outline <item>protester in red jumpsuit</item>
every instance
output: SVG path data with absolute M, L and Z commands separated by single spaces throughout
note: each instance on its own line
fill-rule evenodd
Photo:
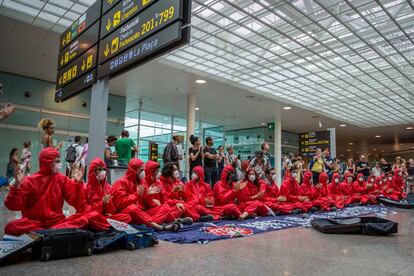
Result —
M 280 192 L 279 188 L 276 183 L 276 176 L 274 168 L 268 168 L 270 169 L 266 169 L 265 174 L 266 178 L 262 181 L 267 184 L 265 185 L 266 189 L 265 195 L 263 196 L 262 201 L 270 208 L 275 212 L 275 214 L 280 212 L 280 210 L 281 204 L 286 203 L 287 199 L 285 196 L 280 196 Z
M 390 172 L 387 176 L 387 180 L 386 184 L 384 188 L 384 196 L 393 200 L 398 201 L 402 199 L 404 195 L 403 194 L 400 184 L 399 185 L 397 181 L 396 183 L 396 177 Z
M 225 213 L 233 216 L 237 219 L 239 219 L 241 215 L 239 208 L 235 206 L 237 192 L 234 186 L 237 182 L 237 176 L 235 170 L 232 165 L 226 165 L 223 170 L 220 180 L 215 184 L 213 189 L 214 201 L 216 207 L 222 207 L 228 210 L 231 210 Z
M 344 196 L 345 204 L 346 205 L 348 205 L 353 204 L 354 198 L 352 197 L 353 193 L 352 185 L 353 181 L 353 174 L 347 171 L 347 172 L 344 173 L 344 177 L 343 181 L 340 185 L 339 189 L 341 194 Z
M 359 202 L 363 205 L 367 204 L 368 203 L 372 204 L 376 204 L 376 202 L 373 196 L 368 194 L 367 184 L 364 179 L 364 175 L 360 172 L 357 176 L 356 180 L 354 181 L 352 185 L 352 189 L 353 195 L 352 195 L 354 203 L 355 202 Z M 373 184 L 369 184 L 368 186 L 369 190 L 373 188 Z
M 282 204 L 280 208 L 280 213 L 284 214 L 295 213 L 306 212 L 313 207 L 313 205 L 308 196 L 304 196 L 300 194 L 300 190 L 299 185 L 296 180 L 297 172 L 297 167 L 293 166 L 286 170 L 285 175 L 284 181 L 282 183 L 280 190 L 280 195 L 287 197 L 287 202 Z
M 312 172 L 308 171 L 307 170 L 304 174 L 303 178 L 303 182 L 299 187 L 299 195 L 307 197 L 310 200 L 305 203 L 309 205 L 307 209 L 309 209 L 307 211 L 311 212 L 316 211 L 319 209 L 323 210 L 323 202 L 317 198 L 318 194 L 316 189 L 315 191 L 315 186 L 313 186 L 312 181 L 313 181 Z
M 377 181 L 378 183 L 377 177 L 374 175 L 370 175 L 366 183 L 366 193 L 375 197 L 378 195 L 378 186 Z M 379 180 L 379 177 L 378 178 Z
M 107 218 L 127 223 L 131 223 L 131 216 L 125 213 L 115 214 L 116 208 L 113 202 L 111 194 L 111 186 L 107 183 L 106 176 L 107 169 L 103 159 L 97 158 L 90 163 L 88 174 L 87 193 L 87 212 L 89 219 L 88 228 L 94 230 L 107 230 L 111 225 L 107 222 Z
M 335 203 L 331 196 L 331 195 L 328 188 L 329 176 L 324 172 L 323 172 L 319 174 L 319 183 L 313 187 L 312 191 L 313 193 L 311 200 L 320 207 L 323 211 L 327 211 L 331 210 L 331 207 L 335 207 L 333 208 L 336 209 Z
M 79 228 L 86 227 L 88 223 L 87 216 L 81 214 L 84 210 L 85 195 L 84 186 L 82 180 L 83 174 L 79 171 L 74 175 L 75 179 L 74 181 L 60 173 L 62 166 L 59 152 L 53 148 L 45 148 L 40 152 L 39 159 L 40 170 L 36 173 L 30 176 L 24 177 L 20 171 L 16 173 L 16 182 L 10 189 L 9 193 L 5 200 L 5 206 L 12 211 L 21 211 L 22 218 L 9 222 L 5 228 L 5 233 L 8 234 L 18 236 L 33 230 L 37 230 L 53 228 Z M 75 208 L 79 213 L 66 218 L 62 210 L 65 201 Z
M 401 198 L 405 198 L 406 196 L 405 192 L 404 194 L 405 183 L 403 175 L 403 171 L 402 170 L 397 168 L 394 172 L 394 176 L 393 178 L 395 185 L 395 189 L 400 192 L 401 192 Z
M 146 186 L 145 179 L 144 163 L 138 159 L 134 158 L 129 161 L 128 169 L 125 175 L 119 179 L 113 184 L 112 191 L 113 200 L 117 213 L 125 213 L 130 215 L 132 219 L 131 223 L 136 224 L 144 224 L 159 231 L 165 230 L 172 231 L 178 231 L 181 226 L 179 223 L 175 223 L 165 226 L 160 225 L 160 223 L 166 220 L 168 210 L 164 209 L 158 209 L 152 216 L 143 210 L 143 202 L 144 198 L 147 194 L 148 190 Z
M 202 166 L 197 166 L 193 169 L 191 179 L 185 186 L 185 191 L 188 203 L 194 207 L 200 215 L 204 216 L 208 215 L 212 215 L 214 220 L 225 219 L 233 219 L 239 216 L 240 211 L 237 208 L 235 204 L 229 204 L 222 206 L 215 206 L 214 196 L 210 186 L 208 183 L 204 182 L 204 170 Z M 209 219 L 206 217 L 204 217 L 204 220 Z
M 332 177 L 332 181 L 331 182 L 328 186 L 328 189 L 331 197 L 335 202 L 335 207 L 339 209 L 345 208 L 344 207 L 347 199 L 348 198 L 341 193 L 340 184 L 340 174 L 338 173 L 334 173 Z

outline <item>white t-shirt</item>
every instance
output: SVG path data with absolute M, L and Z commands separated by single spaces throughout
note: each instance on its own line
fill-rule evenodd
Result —
M 182 144 L 178 144 L 176 145 L 177 149 L 177 151 L 180 158 L 181 156 L 181 160 L 179 160 L 179 169 L 180 171 L 184 171 L 184 165 L 185 167 L 184 160 L 185 162 L 183 154 L 183 148 Z

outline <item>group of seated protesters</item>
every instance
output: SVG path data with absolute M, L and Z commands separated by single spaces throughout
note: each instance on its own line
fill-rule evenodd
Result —
M 305 172 L 303 184 L 299 185 L 296 179 L 298 169 L 294 166 L 289 168 L 279 189 L 275 182 L 275 170 L 271 168 L 267 169 L 264 178 L 260 178 L 253 168 L 247 167 L 241 180 L 232 164 L 224 167 L 220 180 L 212 187 L 204 181 L 204 169 L 200 165 L 194 168 L 189 183 L 182 184 L 177 166 L 173 163 L 168 163 L 161 169 L 157 162 L 149 161 L 145 163 L 135 157 L 130 161 L 126 173 L 111 186 L 106 181 L 106 167 L 104 161 L 98 158 L 94 159 L 89 166 L 87 185 L 83 181 L 82 173 L 78 172 L 72 180 L 59 172 L 61 167 L 59 152 L 53 148 L 44 148 L 39 155 L 40 170 L 33 175 L 24 177 L 21 173 L 16 172 L 16 180 L 5 200 L 5 206 L 12 211 L 21 211 L 22 218 L 9 222 L 5 228 L 5 233 L 16 236 L 35 230 L 53 228 L 79 228 L 91 230 L 105 230 L 111 227 L 106 218 L 133 224 L 144 224 L 158 231 L 179 231 L 182 225 L 224 219 L 244 219 L 257 216 L 266 216 L 270 213 L 281 214 L 295 214 L 307 212 L 336 210 L 350 205 L 375 204 L 378 196 L 382 195 L 394 200 L 399 200 L 405 197 L 402 177 L 398 170 L 380 177 L 370 176 L 366 182 L 362 174 L 357 175 L 356 180 L 352 174 L 345 174 L 343 182 L 338 174 L 334 174 L 330 184 L 326 173 L 320 173 L 319 183 L 313 183 L 311 171 Z M 65 201 L 76 209 L 76 214 L 65 217 L 62 210 Z

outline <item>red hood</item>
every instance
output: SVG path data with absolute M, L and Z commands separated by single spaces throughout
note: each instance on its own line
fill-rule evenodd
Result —
M 328 184 L 329 178 L 328 174 L 324 172 L 322 172 L 321 174 L 320 172 L 319 179 L 319 183 L 323 185 L 324 186 L 326 186 Z
M 89 198 L 94 197 L 102 198 L 104 194 L 104 190 L 106 185 L 106 180 L 105 180 L 101 183 L 99 182 L 95 173 L 95 171 L 97 167 L 101 167 L 106 168 L 104 161 L 99 158 L 95 158 L 90 164 L 88 172 L 88 179 L 87 188 L 88 196 Z
M 336 184 L 335 181 L 335 179 L 340 179 L 340 174 L 338 173 L 334 173 L 332 177 L 332 181 L 331 182 L 334 186 Z M 340 183 L 339 181 L 338 184 Z
M 311 187 L 312 185 L 310 181 L 312 178 L 312 172 L 308 171 L 307 170 L 304 174 L 303 179 L 303 184 L 307 186 Z
M 132 158 L 129 163 L 127 172 L 126 173 L 126 178 L 131 181 L 135 182 L 137 179 L 137 172 L 138 168 L 144 165 L 144 162 L 139 159 L 135 158 Z
M 199 183 L 203 183 L 204 181 L 204 170 L 202 166 L 197 166 L 193 168 L 193 172 L 197 174 L 199 178 Z
M 106 169 L 106 167 L 105 163 L 102 159 L 98 158 L 95 158 L 90 164 L 88 172 L 88 184 L 94 181 L 97 183 L 95 184 L 99 184 L 97 179 L 96 176 L 95 171 L 97 167 L 102 167 Z
M 241 168 L 243 172 L 246 172 L 247 168 L 251 165 L 250 164 L 249 160 L 243 160 L 241 163 Z
M 360 177 L 364 178 L 364 174 L 362 173 L 358 173 L 357 176 L 356 181 L 359 183 L 361 183 L 365 181 L 364 180 L 361 182 L 359 180 L 359 178 L 362 178 Z
M 154 184 L 155 180 L 154 178 L 153 180 L 153 175 L 155 172 L 160 166 L 160 164 L 154 161 L 150 160 L 145 165 L 145 180 L 148 185 L 150 185 Z
M 230 171 L 231 172 L 235 173 L 235 170 L 232 165 L 226 165 L 223 170 L 221 176 L 221 180 L 223 183 L 224 184 L 228 184 L 226 180 L 227 175 Z
M 378 178 L 374 175 L 370 175 L 368 178 L 368 184 L 371 184 L 371 180 L 372 179 L 374 179 L 374 182 L 372 184 L 375 184 L 377 183 L 376 178 Z
M 60 157 L 60 156 L 59 152 L 54 148 L 50 148 L 50 147 L 42 150 L 39 155 L 39 165 L 40 167 L 39 174 L 44 175 L 50 176 L 54 174 L 52 165 L 54 162 L 56 158 Z

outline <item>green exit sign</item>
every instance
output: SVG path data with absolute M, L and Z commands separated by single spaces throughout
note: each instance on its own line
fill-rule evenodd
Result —
M 269 131 L 273 131 L 275 128 L 275 123 L 273 122 L 269 123 L 267 123 L 267 127 Z

